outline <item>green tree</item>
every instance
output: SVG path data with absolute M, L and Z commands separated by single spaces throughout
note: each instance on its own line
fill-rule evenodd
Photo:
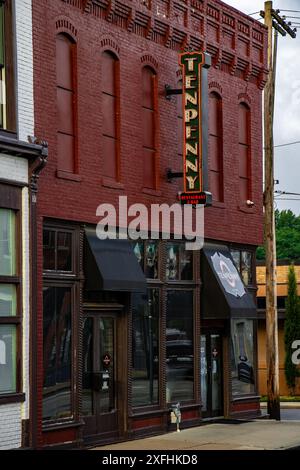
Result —
M 276 230 L 277 259 L 287 259 L 293 261 L 300 258 L 300 216 L 296 216 L 291 210 L 284 210 L 282 211 L 276 210 L 275 214 Z M 262 246 L 257 249 L 257 259 L 261 260 L 265 260 L 265 248 Z
M 296 378 L 298 375 L 297 367 L 291 360 L 293 351 L 292 349 L 292 345 L 295 340 L 299 340 L 300 336 L 300 304 L 297 292 L 297 283 L 294 265 L 289 266 L 288 283 L 288 296 L 286 302 L 286 315 L 284 331 L 285 351 L 285 370 L 286 382 L 293 396 L 295 392 Z

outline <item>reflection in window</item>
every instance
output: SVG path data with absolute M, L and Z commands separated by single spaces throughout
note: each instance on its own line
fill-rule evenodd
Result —
M 253 283 L 252 260 L 253 262 L 253 253 L 249 251 L 231 250 L 231 254 L 235 264 L 241 276 L 243 281 L 246 286 L 250 285 Z
M 132 351 L 132 358 L 133 362 L 132 369 L 132 399 L 134 407 L 154 404 L 158 403 L 158 382 L 159 360 L 159 289 L 148 289 L 148 295 L 138 294 L 133 294 L 133 328 Z
M 17 391 L 16 388 L 16 325 L 0 325 L 0 394 L 13 393 Z
M 158 241 L 149 241 L 139 241 L 134 244 L 133 247 L 134 252 L 141 267 L 147 279 L 158 279 Z
M 85 318 L 83 328 L 83 365 L 82 404 L 82 413 L 85 415 L 93 415 L 93 319 L 89 317 L 90 318 Z
M 241 272 L 242 278 L 246 286 L 247 285 L 252 284 L 252 253 L 247 251 L 242 251 L 241 256 Z
M 166 389 L 167 402 L 182 401 L 192 400 L 194 396 L 193 390 L 194 388 L 194 373 L 193 328 L 193 291 L 169 290 L 167 294 L 166 331 L 166 355 L 167 377 L 167 391 Z
M 16 215 L 14 211 L 6 209 L 0 209 L 0 275 L 11 276 L 16 274 L 16 242 L 15 238 L 16 226 Z
M 232 391 L 233 395 L 239 395 L 253 393 L 255 392 L 254 356 L 253 320 L 236 319 L 238 320 L 232 320 L 231 339 L 231 359 L 232 381 Z
M 67 272 L 72 271 L 72 233 L 69 232 L 44 229 L 43 234 L 43 262 L 44 270 L 61 271 L 65 271 Z
M 72 413 L 71 400 L 71 374 L 72 360 L 71 339 L 72 335 L 71 318 L 71 288 L 65 287 L 44 287 L 43 322 L 43 338 L 44 360 L 43 413 L 43 420 L 49 420 L 70 417 Z
M 193 255 L 192 251 L 186 251 L 184 244 L 176 243 L 168 243 L 167 246 L 166 274 L 167 280 L 193 280 Z
M 17 312 L 16 313 L 17 307 L 17 295 L 16 286 L 12 284 L 0 284 L 0 317 L 3 316 L 15 316 Z

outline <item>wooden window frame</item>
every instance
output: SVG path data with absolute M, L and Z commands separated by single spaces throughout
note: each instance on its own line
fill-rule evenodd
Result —
M 102 50 L 102 54 L 108 54 L 113 59 L 114 63 L 114 92 L 113 96 L 108 93 L 103 91 L 103 86 L 101 92 L 101 99 L 104 93 L 105 94 L 113 97 L 115 100 L 114 119 L 115 123 L 115 137 L 116 151 L 115 155 L 116 173 L 115 178 L 108 176 L 103 176 L 103 184 L 109 186 L 114 183 L 121 183 L 121 118 L 120 90 L 120 61 L 118 56 L 112 51 L 108 49 Z M 110 137 L 102 133 L 102 136 Z
M 153 148 L 149 148 L 144 145 L 144 141 L 142 139 L 142 149 L 153 150 L 154 154 L 154 164 L 153 185 L 152 189 L 144 185 L 144 175 L 143 178 L 143 188 L 147 191 L 157 191 L 159 188 L 159 139 L 158 102 L 158 76 L 157 72 L 154 68 L 149 65 L 145 65 L 141 70 L 142 95 L 141 100 L 141 122 L 143 122 L 143 109 L 151 109 L 153 112 Z M 143 79 L 142 74 L 145 69 L 150 70 L 152 74 L 151 78 L 153 83 L 152 92 L 152 96 L 153 108 L 148 108 L 143 105 Z M 144 166 L 144 160 L 143 163 Z
M 22 320 L 23 316 L 22 295 L 22 281 L 21 277 L 22 269 L 22 217 L 21 206 L 17 207 L 9 207 L 9 203 L 7 208 L 0 205 L 0 208 L 12 211 L 15 213 L 15 238 L 16 274 L 11 276 L 7 275 L 0 275 L 0 284 L 12 285 L 16 287 L 16 316 L 0 316 L 0 325 L 3 326 L 16 325 L 16 390 L 10 393 L 0 393 L 0 404 L 10 403 L 24 401 L 25 399 L 25 395 L 22 391 L 23 384 L 22 369 Z M 18 191 L 21 197 L 21 190 L 13 187 L 13 190 Z M 19 201 L 16 205 L 20 205 L 21 199 L 19 196 Z
M 166 251 L 166 262 L 167 260 L 167 246 L 170 245 L 178 245 L 179 247 L 179 257 L 178 262 L 179 278 L 177 279 L 171 280 L 173 279 L 168 279 L 166 274 L 165 272 L 165 277 L 164 282 L 171 285 L 189 286 L 195 284 L 195 263 L 196 265 L 194 253 L 192 250 L 192 264 L 193 262 L 192 271 L 192 279 L 184 280 L 181 279 L 181 268 L 180 270 L 181 263 L 182 251 L 186 251 L 184 247 L 185 242 L 181 241 L 173 240 L 169 240 L 171 241 L 166 241 L 165 247 Z
M 79 174 L 78 130 L 78 95 L 77 72 L 77 45 L 73 38 L 68 33 L 63 31 L 57 34 L 55 40 L 55 47 L 57 47 L 57 42 L 60 37 L 65 37 L 68 41 L 70 45 L 71 49 L 71 57 L 72 61 L 71 65 L 72 73 L 72 82 L 73 104 L 72 108 L 73 118 L 73 136 L 74 140 L 73 157 L 73 170 L 72 172 L 62 169 L 60 169 L 58 159 L 57 157 L 57 169 L 56 173 L 57 177 L 69 180 L 81 182 Z M 56 132 L 56 136 L 57 150 L 58 148 L 58 138 L 59 130 L 57 127 Z M 65 89 L 62 87 L 58 86 L 56 79 L 56 94 L 58 89 Z M 56 97 L 56 108 L 58 108 L 58 102 Z
M 5 85 L 5 95 L 6 103 L 5 105 L 1 105 L 2 123 L 0 121 L 0 134 L 5 135 L 9 134 L 11 136 L 16 137 L 16 101 L 15 64 L 16 59 L 15 48 L 15 37 L 13 16 L 14 18 L 13 4 L 12 0 L 6 0 L 0 7 L 4 9 L 3 21 L 4 33 L 3 37 L 4 41 L 3 51 L 4 55 L 4 67 L 0 67 L 0 79 L 4 81 Z
M 244 107 L 247 111 L 247 129 L 246 133 L 247 137 L 247 144 L 238 141 L 238 147 L 242 146 L 247 149 L 247 178 L 241 177 L 239 173 L 239 181 L 247 179 L 247 196 L 251 201 L 252 195 L 252 176 L 251 172 L 252 164 L 251 159 L 252 161 L 252 157 L 251 134 L 251 108 L 246 102 L 242 101 L 238 103 L 239 109 Z M 239 193 L 239 199 L 241 206 L 246 202 L 242 200 Z M 238 152 L 239 158 L 240 156 L 240 152 Z M 238 164 L 239 166 L 239 161 Z
M 79 359 L 79 338 L 80 334 L 79 330 L 80 324 L 80 300 L 81 284 L 82 280 L 80 274 L 80 228 L 76 225 L 60 223 L 59 221 L 44 221 L 43 230 L 49 230 L 57 232 L 61 232 L 72 233 L 72 272 L 55 270 L 43 270 L 43 287 L 66 287 L 71 288 L 71 320 L 72 342 L 71 346 L 72 350 L 71 385 L 71 402 L 72 412 L 70 416 L 65 418 L 59 418 L 55 420 L 43 420 L 43 430 L 47 430 L 63 428 L 67 426 L 78 425 L 80 417 L 79 414 L 79 389 L 80 377 L 78 361 Z
M 209 129 L 209 138 L 212 136 L 217 137 L 218 141 L 218 149 L 219 153 L 218 155 L 219 165 L 219 169 L 218 171 L 210 169 L 209 168 L 209 172 L 213 173 L 218 175 L 219 185 L 220 199 L 214 202 L 218 204 L 224 204 L 224 184 L 223 151 L 223 101 L 221 95 L 214 91 L 209 92 L 209 100 L 213 99 L 217 101 L 217 105 L 218 121 L 217 125 L 219 134 L 218 135 L 212 134 Z

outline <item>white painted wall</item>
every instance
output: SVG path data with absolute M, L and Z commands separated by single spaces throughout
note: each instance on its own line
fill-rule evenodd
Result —
M 17 95 L 18 117 L 18 132 L 19 140 L 27 141 L 29 135 L 34 135 L 34 106 L 33 83 L 33 58 L 32 35 L 32 9 L 31 0 L 15 0 L 16 32 L 16 42 L 17 64 Z

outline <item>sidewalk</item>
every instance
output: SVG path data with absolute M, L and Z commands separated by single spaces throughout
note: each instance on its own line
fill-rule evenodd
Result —
M 182 432 L 174 432 L 153 437 L 93 448 L 96 450 L 109 450 L 113 451 L 124 450 L 160 450 L 164 451 L 173 450 L 280 450 L 298 448 L 300 449 L 300 421 L 284 421 L 278 422 L 270 420 L 255 420 L 250 422 L 244 422 L 236 424 L 223 424 L 219 423 L 209 424 L 181 431 Z

